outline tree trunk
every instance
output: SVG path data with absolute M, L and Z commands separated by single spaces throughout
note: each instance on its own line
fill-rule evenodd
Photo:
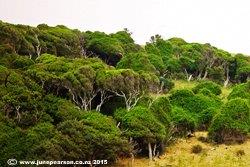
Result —
M 134 155 L 135 154 L 131 153 L 131 162 L 130 166 L 133 167 L 134 163 Z
M 188 82 L 190 82 L 192 78 L 192 73 L 188 78 Z
M 202 79 L 206 79 L 208 73 L 207 70 L 206 70 Z
M 224 83 L 224 87 L 228 87 L 227 86 L 229 82 L 229 77 L 230 79 L 229 74 L 229 70 L 227 66 L 226 73 L 226 79 Z
M 157 156 L 156 155 L 156 150 L 157 144 L 155 142 L 153 152 L 153 157 Z
M 148 150 L 149 156 L 149 160 L 152 161 L 152 147 L 150 141 L 148 144 Z
M 200 80 L 202 75 L 202 71 L 200 71 L 197 78 L 199 79 L 197 80 Z

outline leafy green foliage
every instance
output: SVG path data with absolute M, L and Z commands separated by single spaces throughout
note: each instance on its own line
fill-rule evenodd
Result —
M 86 47 L 88 51 L 90 51 L 97 55 L 99 55 L 101 59 L 102 59 L 106 62 L 111 65 L 116 65 L 116 64 L 121 58 L 124 53 L 124 51 L 121 43 L 118 39 L 114 38 L 111 37 L 103 33 L 99 32 L 93 32 L 95 33 L 88 34 L 87 38 L 88 40 Z
M 121 121 L 121 125 L 122 129 L 127 129 L 124 133 L 125 136 L 134 138 L 135 139 L 142 139 L 146 141 L 147 142 L 155 142 L 158 140 L 163 140 L 166 133 L 164 125 L 159 122 L 148 108 L 140 107 L 142 106 L 137 106 L 130 111 L 128 112 L 124 110 L 120 110 L 116 111 L 119 112 L 114 114 L 116 119 Z M 123 113 L 119 113 L 120 112 L 125 112 Z
M 197 117 L 196 115 L 189 112 L 179 107 L 173 107 L 173 108 L 171 112 L 171 120 L 174 127 L 174 131 L 173 129 L 174 135 L 181 136 L 185 136 L 189 133 L 194 131 L 197 127 L 198 122 Z
M 173 94 L 169 97 L 170 99 L 171 104 L 180 108 L 187 112 L 190 112 L 195 119 L 197 119 L 197 128 L 204 129 L 208 127 L 212 120 L 212 118 L 216 110 L 219 109 L 222 104 L 221 100 L 216 96 L 206 89 L 202 89 L 202 92 L 194 95 L 192 91 L 183 89 L 184 90 L 178 90 L 172 93 Z
M 222 107 L 220 113 L 219 113 L 215 116 L 209 129 L 209 137 L 216 142 L 220 143 L 225 142 L 242 142 L 246 140 L 247 134 L 250 130 L 250 110 L 249 106 L 245 100 L 238 98 L 229 101 Z
M 170 120 L 169 116 L 171 111 L 171 106 L 169 100 L 166 96 L 162 96 L 160 97 L 159 97 L 153 101 L 152 106 L 151 104 L 150 109 L 156 118 L 165 126 L 169 128 Z
M 235 86 L 230 94 L 229 94 L 228 98 L 229 100 L 232 99 L 239 97 L 240 98 L 247 99 L 250 103 L 250 81 L 249 81 L 246 83 L 240 84 Z
M 26 154 L 28 150 L 28 148 L 25 142 L 26 142 L 24 136 L 24 135 L 20 128 L 16 127 L 9 123 L 5 123 L 1 121 L 0 124 L 0 148 L 1 146 L 0 155 L 1 153 L 0 160 L 0 164 L 1 166 L 5 166 L 8 159 L 10 159 L 10 157 L 17 159 L 22 159 Z
M 155 156 L 159 153 L 163 153 L 166 144 L 174 137 L 187 135 L 197 130 L 209 130 L 209 137 L 216 142 L 238 141 L 243 142 L 250 131 L 249 96 L 249 57 L 241 54 L 233 55 L 225 51 L 207 44 L 189 43 L 180 38 L 172 38 L 166 41 L 159 35 L 152 36 L 149 42 L 144 46 L 137 45 L 127 29 L 110 34 L 106 34 L 102 32 L 82 32 L 70 29 L 62 25 L 52 27 L 42 23 L 36 27 L 9 24 L 0 21 L 0 154 L 0 166 L 6 166 L 6 160 L 10 158 L 32 160 L 36 159 L 53 160 L 82 160 L 105 159 L 112 163 L 121 155 L 126 156 L 136 153 L 143 155 L 147 151 Z M 170 91 L 174 86 L 173 79 L 204 80 L 191 90 L 189 89 Z M 224 105 L 220 99 L 221 87 L 217 84 L 232 85 L 233 89 Z M 244 84 L 234 85 L 241 82 Z
M 59 144 L 65 144 L 69 143 L 71 145 L 62 145 L 63 149 L 65 146 L 68 150 L 65 158 L 77 159 L 78 158 L 90 160 L 107 158 L 111 162 L 116 160 L 116 156 L 121 152 L 129 149 L 126 141 L 121 137 L 121 133 L 119 129 L 115 125 L 114 121 L 107 117 L 102 115 L 103 114 L 92 112 L 94 113 L 85 113 L 83 116 L 81 121 L 71 120 L 63 122 L 59 124 L 58 129 L 62 134 L 62 140 L 66 142 L 66 143 L 63 142 Z
M 221 88 L 220 85 L 217 84 L 211 81 L 205 81 L 198 84 L 198 85 L 193 88 L 193 92 L 195 93 L 199 92 L 199 90 L 204 88 L 208 89 L 212 93 L 216 95 L 220 95 L 222 91 L 221 92 Z
M 148 55 L 144 53 L 130 53 L 132 54 L 125 55 L 117 65 L 117 68 L 120 69 L 133 69 L 135 71 L 143 71 L 147 72 L 156 73 L 156 69 L 154 65 L 151 63 Z M 159 63 L 161 62 L 156 62 Z

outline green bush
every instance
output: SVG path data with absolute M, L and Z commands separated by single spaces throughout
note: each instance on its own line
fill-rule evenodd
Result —
M 194 132 L 197 126 L 198 122 L 197 116 L 196 115 L 189 112 L 178 107 L 173 107 L 173 108 L 171 112 L 171 121 L 174 127 L 174 134 L 178 136 L 186 136 L 188 133 L 193 132 Z
M 243 142 L 246 140 L 247 134 L 250 130 L 250 108 L 247 102 L 244 100 L 240 98 L 236 98 L 229 101 L 222 107 L 220 113 L 216 114 L 209 128 L 209 138 L 216 142 L 220 143 L 227 142 L 231 143 L 232 142 Z
M 167 97 L 166 96 L 163 96 L 159 97 L 155 100 L 153 102 L 150 108 L 150 109 L 154 115 L 161 123 L 167 127 L 168 127 L 170 122 L 170 118 L 171 106 L 169 101 Z
M 152 96 L 148 95 L 144 95 L 142 98 L 141 97 L 137 103 L 138 106 L 149 107 L 150 105 L 153 101 L 154 100 Z
M 33 60 L 28 58 L 29 57 L 22 56 L 18 56 L 14 62 L 13 61 L 13 66 L 16 68 L 23 68 L 28 67 L 34 64 L 34 61 Z
M 197 127 L 201 130 L 207 130 L 211 123 L 213 118 L 216 114 L 218 111 L 218 109 L 214 107 L 209 107 L 211 108 L 208 108 L 202 111 L 198 116 L 199 127 Z
M 249 100 L 250 103 L 250 81 L 249 81 L 246 83 L 240 84 L 235 86 L 230 94 L 229 94 L 228 98 L 229 100 L 232 99 L 237 98 L 237 97 Z
M 186 105 L 184 104 L 188 101 L 187 100 L 194 97 L 194 93 L 191 91 L 187 89 L 180 89 L 182 90 L 177 90 L 173 92 L 172 93 L 169 98 L 172 105 L 181 106 Z
M 221 104 L 221 100 L 216 97 L 212 97 L 206 96 L 202 94 L 193 94 L 193 92 L 189 90 L 185 89 L 181 90 L 178 90 L 174 92 L 170 95 L 170 101 L 172 105 L 177 106 L 194 113 L 200 113 L 204 110 L 210 107 L 214 107 L 218 108 Z
M 221 86 L 211 81 L 204 81 L 200 83 L 192 89 L 194 93 L 198 93 L 200 89 L 206 88 L 206 89 L 210 90 L 213 94 L 218 95 L 220 95 L 222 91 L 221 90 Z
M 6 163 L 8 159 L 12 158 L 16 159 L 20 159 L 24 158 L 29 148 L 27 147 L 26 142 L 24 136 L 24 134 L 20 128 L 16 127 L 6 123 L 0 122 L 0 156 L 0 166 L 6 166 Z
M 174 82 L 173 82 L 169 79 L 162 77 L 160 77 L 160 82 L 164 93 L 165 92 L 169 92 L 174 86 Z

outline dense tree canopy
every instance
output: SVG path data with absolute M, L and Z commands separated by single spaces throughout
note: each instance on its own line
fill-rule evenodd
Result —
M 21 25 L 14 25 L 0 21 L 0 155 L 0 166 L 6 166 L 6 161 L 11 158 L 19 160 L 82 160 L 105 159 L 110 164 L 115 162 L 119 156 L 133 157 L 137 154 L 143 156 L 147 155 L 150 159 L 164 153 L 164 148 L 176 137 L 186 137 L 197 130 L 208 130 L 210 139 L 217 142 L 237 141 L 244 142 L 250 131 L 249 99 L 250 81 L 250 60 L 248 56 L 241 54 L 233 54 L 215 47 L 209 44 L 189 43 L 180 38 L 163 39 L 160 35 L 155 35 L 143 46 L 136 44 L 132 37 L 132 33 L 127 29 L 109 34 L 97 31 L 93 32 L 89 31 L 83 32 L 60 25 L 52 27 L 42 23 L 36 27 Z M 177 80 L 186 80 L 191 82 L 192 86 L 182 89 Z

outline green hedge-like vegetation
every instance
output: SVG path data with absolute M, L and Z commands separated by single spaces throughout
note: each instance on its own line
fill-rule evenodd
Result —
M 209 129 L 209 138 L 219 143 L 226 142 L 243 142 L 247 139 L 247 135 L 250 131 L 250 108 L 246 100 L 240 98 L 236 98 L 229 101 L 222 107 L 220 112 L 215 116 Z
M 222 91 L 221 92 L 221 87 L 217 84 L 211 81 L 205 81 L 200 83 L 192 89 L 194 93 L 198 93 L 200 90 L 205 88 L 210 91 L 212 91 L 210 92 L 216 95 L 220 95 Z
M 19 160 L 39 159 L 48 160 L 79 160 L 106 159 L 110 164 L 115 162 L 119 156 L 129 156 L 139 154 L 151 158 L 165 152 L 164 148 L 174 137 L 185 136 L 198 130 L 209 130 L 209 137 L 216 142 L 239 141 L 244 141 L 249 130 L 249 105 L 245 100 L 249 101 L 250 58 L 241 54 L 233 55 L 209 44 L 189 43 L 180 38 L 163 39 L 160 35 L 152 36 L 144 46 L 137 45 L 131 36 L 131 32 L 127 29 L 109 34 L 97 31 L 93 32 L 89 31 L 83 32 L 60 25 L 52 27 L 42 23 L 36 27 L 10 24 L 0 21 L 0 149 L 0 166 L 6 166 L 7 159 L 12 158 Z M 175 90 L 174 79 L 180 79 L 200 82 L 192 89 Z M 222 87 L 216 83 L 233 86 L 233 90 L 228 97 L 228 102 L 224 104 L 220 97 Z

